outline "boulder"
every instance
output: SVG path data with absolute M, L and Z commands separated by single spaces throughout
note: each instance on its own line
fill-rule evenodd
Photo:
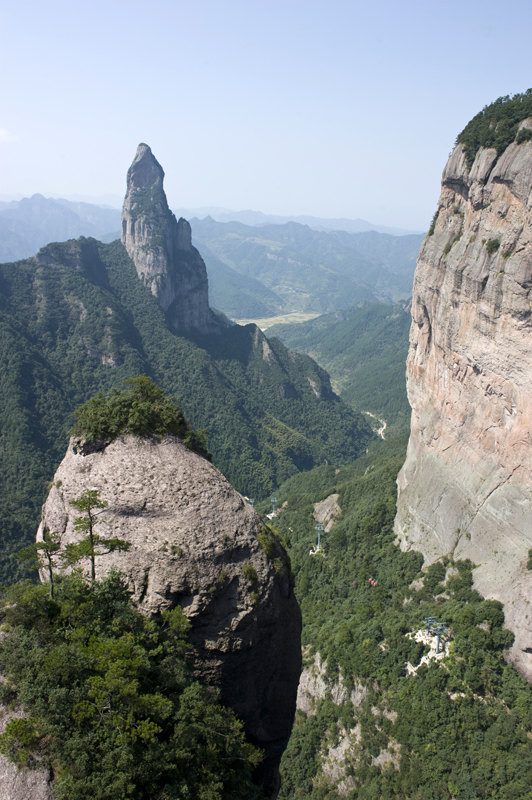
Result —
M 61 536 L 61 547 L 80 538 L 73 521 L 82 514 L 70 503 L 88 490 L 96 490 L 107 505 L 98 512 L 95 532 L 104 538 L 117 537 L 130 543 L 130 550 L 96 557 L 96 578 L 104 576 L 112 569 L 121 571 L 128 581 L 133 602 L 143 613 L 157 618 L 162 610 L 180 605 L 190 621 L 195 671 L 204 683 L 219 688 L 221 701 L 232 708 L 243 721 L 250 740 L 264 749 L 265 757 L 257 778 L 274 797 L 278 788 L 278 765 L 292 728 L 301 663 L 300 642 L 301 616 L 294 592 L 288 557 L 274 534 L 266 527 L 252 507 L 207 460 L 186 448 L 178 437 L 166 436 L 161 440 L 126 435 L 95 452 L 89 452 L 73 439 L 58 469 L 43 510 L 38 539 L 42 537 L 45 527 Z

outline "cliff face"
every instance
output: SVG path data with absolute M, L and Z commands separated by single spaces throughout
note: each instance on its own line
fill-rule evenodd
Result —
M 461 144 L 456 146 L 444 170 L 437 217 L 421 248 L 414 281 L 410 347 L 407 365 L 408 394 L 412 410 L 411 432 L 406 461 L 398 478 L 399 492 L 396 532 L 403 549 L 421 550 L 428 564 L 446 554 L 475 563 L 474 584 L 483 595 L 504 602 L 506 623 L 517 635 L 510 656 L 520 671 L 532 680 L 532 572 L 527 569 L 528 552 L 532 546 L 532 352 L 530 288 L 532 284 L 532 140 L 522 135 L 522 144 L 512 143 L 499 156 L 494 148 L 480 148 L 471 167 Z M 519 127 L 532 129 L 532 120 L 527 119 Z
M 122 242 L 135 265 L 139 277 L 151 291 L 166 314 L 169 325 L 173 330 L 184 333 L 197 332 L 203 334 L 216 332 L 220 327 L 208 304 L 208 285 L 206 267 L 198 251 L 192 246 L 190 224 L 182 217 L 178 222 L 169 208 L 163 187 L 164 171 L 146 144 L 140 144 L 127 175 L 127 190 L 122 213 Z
M 108 505 L 98 518 L 98 535 L 124 539 L 131 544 L 130 551 L 101 556 L 96 561 L 97 579 L 114 567 L 126 575 L 135 604 L 147 614 L 156 615 L 160 610 L 180 604 L 192 625 L 191 640 L 196 650 L 195 668 L 201 680 L 220 689 L 222 702 L 232 707 L 244 722 L 249 738 L 266 751 L 258 779 L 274 797 L 278 787 L 278 764 L 292 728 L 301 663 L 300 644 L 301 615 L 293 593 L 289 563 L 282 546 L 264 526 L 256 512 L 209 462 L 186 448 L 177 437 L 166 436 L 161 442 L 129 436 L 118 439 L 103 450 L 86 455 L 72 442 L 57 472 L 45 506 L 38 536 L 42 536 L 43 525 L 61 534 L 61 547 L 81 537 L 72 524 L 79 513 L 70 503 L 88 489 L 97 489 Z

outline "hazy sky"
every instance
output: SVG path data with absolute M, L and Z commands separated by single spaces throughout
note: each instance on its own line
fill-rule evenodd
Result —
M 124 196 L 126 171 L 140 141 L 148 143 L 165 170 L 167 195 L 172 206 L 219 206 L 284 214 L 361 217 L 378 223 L 416 229 L 427 228 L 437 201 L 441 172 L 458 133 L 475 113 L 499 96 L 523 91 L 532 85 L 531 55 L 532 7 L 530 0 L 515 0 L 507 6 L 500 0 L 387 0 L 368 2 L 353 0 L 111 0 L 4 0 L 0 13 L 0 196 L 40 192 L 46 195 Z

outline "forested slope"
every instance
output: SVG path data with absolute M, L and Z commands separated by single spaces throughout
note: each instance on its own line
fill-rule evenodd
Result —
M 408 339 L 411 320 L 408 305 L 394 304 L 362 303 L 353 308 L 324 315 L 303 323 L 275 325 L 268 329 L 268 335 L 278 337 L 291 349 L 308 354 L 318 362 L 330 375 L 335 388 L 346 403 L 356 410 L 367 411 L 387 421 L 387 435 L 394 431 L 408 434 L 410 413 L 406 392 L 405 363 L 408 350 Z
M 224 326 L 220 334 L 195 341 L 171 333 L 154 298 L 138 279 L 133 265 L 119 242 L 104 245 L 88 238 L 45 247 L 35 259 L 0 266 L 0 335 L 2 339 L 1 430 L 2 500 L 0 510 L 3 569 L 1 581 L 13 572 L 13 561 L 7 567 L 8 551 L 33 537 L 45 488 L 65 450 L 72 409 L 97 391 L 105 390 L 139 374 L 148 374 L 168 392 L 178 396 L 185 413 L 196 429 L 209 428 L 209 446 L 214 461 L 239 489 L 260 498 L 291 474 L 327 460 L 345 462 L 359 454 L 372 436 L 367 424 L 332 393 L 327 374 L 306 356 L 290 354 L 280 342 L 269 343 L 256 326 Z

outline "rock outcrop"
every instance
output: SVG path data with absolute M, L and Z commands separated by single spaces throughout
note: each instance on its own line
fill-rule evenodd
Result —
M 169 325 L 175 332 L 209 334 L 219 330 L 220 324 L 209 307 L 207 274 L 205 264 L 198 251 L 192 246 L 190 225 L 184 218 L 177 220 L 169 208 L 163 187 L 164 171 L 146 144 L 140 144 L 127 175 L 127 191 L 123 206 L 121 240 L 136 268 L 138 276 L 151 291 L 166 314 Z
M 167 436 L 162 441 L 127 436 L 117 439 L 102 450 L 85 455 L 73 440 L 56 474 L 45 505 L 38 537 L 45 527 L 61 535 L 61 547 L 81 536 L 74 529 L 74 519 L 81 514 L 70 503 L 88 489 L 97 489 L 107 506 L 98 517 L 98 535 L 122 538 L 131 544 L 130 551 L 99 556 L 96 563 L 97 578 L 107 574 L 112 567 L 123 572 L 129 582 L 133 601 L 144 613 L 155 616 L 162 610 L 180 604 L 192 625 L 191 641 L 195 648 L 195 668 L 201 680 L 220 689 L 221 699 L 243 719 L 249 738 L 266 752 L 258 779 L 274 797 L 278 787 L 278 763 L 291 731 L 301 664 L 300 643 L 301 615 L 293 591 L 289 563 L 283 548 L 252 508 L 208 461 L 187 449 L 177 437 Z
M 498 154 L 495 149 L 480 147 L 471 166 L 462 145 L 456 146 L 444 170 L 437 215 L 420 251 L 414 282 L 410 347 L 407 365 L 408 394 L 412 410 L 411 432 L 406 461 L 400 474 L 396 532 L 403 549 L 421 550 L 428 564 L 447 554 L 474 562 L 474 585 L 485 597 L 497 599 L 504 603 L 506 623 L 516 634 L 510 657 L 518 669 L 532 680 L 532 572 L 526 567 L 532 543 L 532 342 L 530 287 L 532 283 L 532 140 L 523 135 Z M 521 128 L 532 128 L 532 120 L 523 120 Z

